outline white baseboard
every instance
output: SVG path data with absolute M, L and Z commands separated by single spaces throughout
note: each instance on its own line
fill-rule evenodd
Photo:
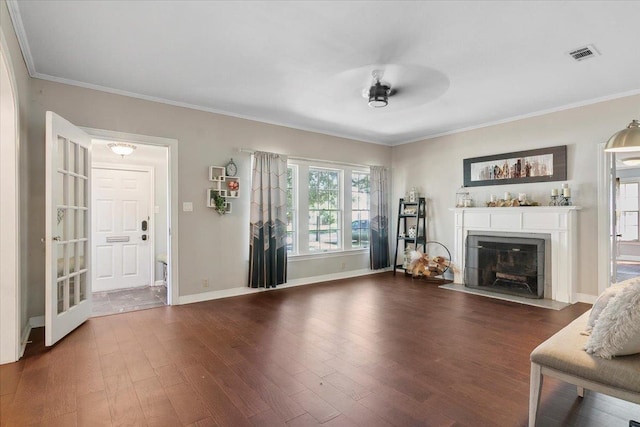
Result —
M 157 282 L 156 280 L 152 286 L 161 286 L 165 285 L 165 284 L 164 280 L 157 280 Z
M 21 358 L 24 354 L 26 347 L 29 342 L 29 337 L 31 332 L 33 328 L 44 327 L 45 325 L 45 316 L 37 316 L 29 319 L 25 328 L 22 333 L 20 344 L 20 349 L 19 358 Z
M 19 356 L 18 357 L 19 359 L 23 357 L 29 338 L 32 328 L 30 321 L 28 321 L 26 326 L 22 333 L 20 344 Z
M 179 297 L 178 304 L 187 304 L 217 299 L 256 293 L 312 284 L 321 282 L 362 276 L 390 271 L 390 268 L 386 269 L 374 270 L 364 269 L 323 275 L 291 280 L 275 288 L 258 288 L 240 287 L 183 296 Z
M 41 316 L 31 317 L 29 320 L 29 324 L 31 328 L 45 327 L 45 316 L 43 315 Z
M 577 301 L 580 302 L 585 303 L 594 304 L 597 298 L 597 296 L 581 293 L 577 293 L 576 296 Z

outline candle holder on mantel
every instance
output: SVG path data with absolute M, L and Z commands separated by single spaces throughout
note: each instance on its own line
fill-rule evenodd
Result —
M 559 206 L 559 197 L 556 193 L 556 195 L 550 195 L 551 199 L 549 203 L 549 206 Z
M 570 202 L 571 197 L 560 196 L 559 199 L 558 206 L 571 206 L 571 200 Z

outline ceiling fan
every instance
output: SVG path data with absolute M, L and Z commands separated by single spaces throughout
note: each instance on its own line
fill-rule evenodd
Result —
M 376 69 L 372 71 L 372 75 L 374 82 L 370 88 L 363 91 L 363 97 L 368 98 L 368 105 L 374 108 L 380 108 L 388 105 L 388 98 L 398 92 L 394 89 L 392 89 L 390 84 L 381 80 L 385 71 Z

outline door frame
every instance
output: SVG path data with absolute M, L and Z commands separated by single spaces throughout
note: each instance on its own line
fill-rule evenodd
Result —
M 598 222 L 598 295 L 602 293 L 610 284 L 611 278 L 611 263 L 612 257 L 610 221 L 610 217 L 611 177 L 609 164 L 611 155 L 604 151 L 605 143 L 601 143 L 596 146 L 597 152 L 597 198 Z
M 145 172 L 149 174 L 148 177 L 150 181 L 151 194 L 148 200 L 148 208 L 149 216 L 154 215 L 155 199 L 155 175 L 154 168 L 151 166 L 127 164 L 125 165 L 120 165 L 113 163 L 95 162 L 90 165 L 92 172 L 95 168 L 99 169 L 118 170 Z M 150 244 L 151 255 L 149 260 L 150 282 L 150 286 L 154 286 L 155 282 L 155 236 L 155 220 L 153 221 L 154 227 L 149 227 Z M 92 273 L 92 280 L 94 279 L 93 275 L 95 274 L 95 257 L 93 233 L 93 226 L 91 232 L 92 250 L 92 266 L 94 267 Z M 96 207 L 92 205 L 92 216 L 95 211 Z M 92 191 L 92 198 L 93 196 L 93 189 Z
M 0 31 L 0 59 L 2 66 L 6 71 L 11 104 L 10 108 L 11 112 L 7 122 L 12 122 L 10 126 L 4 126 L 7 138 L 2 147 L 3 154 L 0 158 L 1 191 L 3 200 L 12 200 L 15 202 L 3 204 L 0 214 L 0 234 L 2 238 L 0 242 L 0 310 L 0 364 L 15 362 L 20 358 L 26 345 L 21 345 L 21 316 L 22 293 L 20 246 L 20 236 L 22 232 L 20 225 L 20 132 L 19 102 L 17 88 L 13 66 L 8 47 L 4 34 Z
M 168 195 L 167 224 L 168 228 L 167 249 L 167 281 L 168 279 L 167 305 L 179 305 L 178 256 L 178 154 L 178 140 L 175 139 L 127 133 L 107 130 L 83 127 L 82 129 L 90 135 L 93 139 L 108 140 L 116 142 L 127 142 L 135 144 L 158 146 L 167 148 L 168 184 Z

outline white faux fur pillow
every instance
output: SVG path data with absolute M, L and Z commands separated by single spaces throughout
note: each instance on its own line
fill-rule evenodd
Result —
M 626 286 L 611 298 L 595 323 L 590 337 L 585 347 L 587 353 L 604 358 L 609 359 L 614 356 L 621 356 L 640 353 L 640 282 L 637 281 Z
M 594 326 L 600 315 L 611 299 L 627 286 L 633 283 L 640 282 L 640 277 L 636 277 L 620 282 L 616 283 L 612 285 L 599 295 L 591 310 L 591 312 L 587 324 L 587 331 L 590 332 Z

